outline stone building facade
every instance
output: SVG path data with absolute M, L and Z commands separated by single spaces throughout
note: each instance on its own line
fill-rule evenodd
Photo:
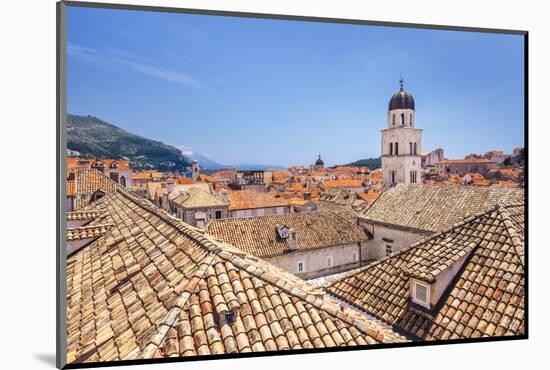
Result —
M 180 189 L 172 193 L 174 195 L 168 198 L 170 209 L 173 215 L 188 224 L 203 229 L 210 220 L 217 219 L 227 218 L 228 214 L 229 204 L 225 202 L 203 188 L 190 186 L 187 190 Z
M 390 101 L 389 106 L 387 122 L 387 128 L 382 130 L 381 145 L 382 171 L 382 178 L 384 189 L 387 189 L 399 183 L 422 183 L 421 160 L 422 130 L 415 127 L 415 103 L 412 95 L 405 91 L 403 87 L 403 80 L 400 81 L 401 86 L 399 91 L 393 95 Z
M 496 168 L 497 164 L 493 161 L 485 158 L 467 158 L 469 159 L 449 160 L 443 160 L 436 164 L 437 173 L 439 176 L 443 176 L 452 174 L 456 174 L 463 176 L 468 173 L 478 173 L 485 177 L 490 169 Z
M 524 201 L 524 190 L 519 188 L 495 187 L 483 187 L 456 185 L 439 185 L 399 184 L 383 192 L 375 202 L 360 215 L 358 222 L 372 237 L 368 244 L 367 258 L 374 260 L 379 259 L 449 227 L 467 217 L 484 211 L 498 204 L 516 204 Z
M 422 153 L 421 158 L 421 167 L 423 168 L 435 166 L 440 161 L 444 160 L 444 151 L 442 148 L 440 148 L 424 153 Z
M 337 273 L 350 270 L 361 266 L 361 257 L 367 254 L 367 246 L 365 241 L 352 244 L 344 245 L 340 245 L 303 252 L 297 252 L 285 254 L 264 259 L 270 262 L 270 263 L 296 275 L 304 279 L 312 279 Z
M 314 211 L 294 214 L 233 219 L 212 220 L 206 228 L 206 232 L 221 240 L 271 263 L 302 278 L 309 279 L 336 273 L 360 266 L 362 261 L 366 260 L 369 236 L 365 230 L 341 216 L 329 211 Z

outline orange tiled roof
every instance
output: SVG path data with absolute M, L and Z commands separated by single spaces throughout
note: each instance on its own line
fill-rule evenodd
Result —
M 78 167 L 78 164 L 79 158 L 73 157 L 67 157 L 66 160 L 66 165 L 67 169 L 74 169 Z
M 67 258 L 67 363 L 79 363 L 269 351 L 404 342 L 408 340 L 386 326 L 354 310 L 340 307 L 337 301 L 295 276 L 227 244 L 223 244 L 172 217 L 143 199 L 122 190 L 108 195 L 90 205 L 87 210 L 101 209 L 103 215 L 92 221 L 90 225 L 112 224 L 106 232 Z
M 75 196 L 75 209 L 78 210 L 86 205 L 90 202 L 92 194 L 99 190 L 101 190 L 107 194 L 112 192 L 121 187 L 122 186 L 96 169 L 74 169 L 70 171 L 67 171 L 67 175 L 71 177 L 71 180 L 68 179 L 66 183 L 67 189 L 67 196 Z
M 306 185 L 299 182 L 298 182 L 287 188 L 286 191 L 291 191 L 289 192 L 296 191 L 305 191 L 307 190 L 307 186 Z
M 339 166 L 334 169 L 336 171 L 354 172 L 354 173 L 362 171 L 360 167 L 350 166 Z M 364 168 L 367 170 L 368 170 L 366 167 Z
M 364 182 L 363 180 L 359 179 L 338 179 L 336 180 L 328 180 L 324 181 L 324 183 L 325 187 L 329 188 L 340 187 L 362 187 Z
M 211 175 L 211 177 L 216 178 L 228 178 L 226 177 L 232 178 L 236 176 L 236 171 L 234 170 L 220 170 L 222 171 L 215 172 L 215 173 Z
M 313 172 L 312 171 L 311 176 L 321 177 L 328 176 L 328 173 L 323 171 L 315 171 L 317 172 Z
M 133 180 L 147 180 L 160 179 L 164 176 L 161 172 L 155 171 L 143 171 L 141 172 L 134 172 L 132 176 Z
M 488 164 L 495 163 L 495 162 L 485 158 L 468 158 L 466 159 L 459 159 L 453 160 L 445 159 L 437 163 L 442 164 Z
M 513 336 L 523 334 L 525 317 L 524 254 L 524 204 L 504 207 L 495 207 L 484 212 L 467 218 L 453 227 L 403 249 L 368 266 L 354 271 L 329 284 L 328 291 L 345 301 L 377 317 L 391 325 L 424 340 L 437 340 L 499 336 Z M 471 253 L 437 304 L 428 312 L 420 311 L 410 304 L 410 294 L 409 275 L 423 279 L 446 269 L 467 253 Z
M 377 223 L 388 224 L 430 232 L 436 232 L 446 229 L 470 215 L 482 212 L 498 204 L 515 203 L 522 202 L 525 194 L 522 188 L 500 188 L 458 185 L 433 185 L 405 184 L 401 183 L 383 192 L 377 200 L 364 212 L 363 217 L 368 221 Z
M 178 177 L 177 182 L 177 184 L 192 184 L 194 182 L 193 179 L 185 177 Z
M 286 181 L 291 175 L 291 173 L 287 170 L 273 170 L 272 173 L 273 179 L 277 181 Z
M 240 190 L 229 192 L 228 196 L 230 205 L 228 210 L 251 209 L 285 206 L 289 206 L 288 200 L 281 197 L 275 197 L 275 194 L 271 192 L 264 193 L 253 190 Z
M 111 168 L 112 165 L 116 163 L 119 170 L 127 170 L 130 168 L 128 160 L 105 159 L 101 158 L 86 158 L 70 157 L 66 158 L 67 169 L 73 169 L 78 168 L 79 162 L 88 162 L 87 167 L 88 169 L 93 168 L 94 163 L 99 161 L 103 162 L 105 168 Z
M 371 191 L 373 192 L 365 193 L 357 193 L 358 198 L 359 197 L 366 202 L 372 202 L 378 198 L 382 192 L 380 191 L 376 191 L 378 192 Z
M 487 186 L 491 185 L 491 181 L 486 179 L 481 179 L 477 180 L 475 178 L 472 184 L 476 186 Z
M 221 240 L 257 257 L 272 257 L 287 253 L 289 244 L 287 239 L 283 239 L 279 236 L 277 227 L 286 226 L 297 231 L 297 251 L 304 251 L 362 242 L 369 240 L 368 236 L 364 229 L 344 218 L 329 211 L 317 211 L 315 212 L 303 212 L 284 215 L 277 215 L 243 218 L 230 218 L 213 220 L 208 224 L 206 232 Z
M 514 181 L 498 181 L 493 183 L 492 182 L 491 186 L 506 187 L 518 187 L 520 184 Z

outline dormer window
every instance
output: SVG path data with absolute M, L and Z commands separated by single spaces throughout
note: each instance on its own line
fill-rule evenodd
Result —
M 414 279 L 413 278 L 411 290 L 412 288 L 411 296 L 413 302 L 418 304 L 426 308 L 430 309 L 430 285 L 424 282 Z
M 277 229 L 279 236 L 282 239 L 287 239 L 289 236 L 289 230 L 288 226 L 284 225 L 286 226 L 281 227 Z

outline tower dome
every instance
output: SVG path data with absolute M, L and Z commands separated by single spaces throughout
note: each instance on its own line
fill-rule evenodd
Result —
M 391 97 L 389 104 L 389 110 L 400 109 L 410 109 L 415 110 L 415 104 L 414 99 L 411 94 L 405 91 L 403 87 L 403 78 L 400 81 L 400 90 Z
M 321 158 L 320 153 L 317 160 L 315 163 L 315 165 L 324 166 L 324 162 Z

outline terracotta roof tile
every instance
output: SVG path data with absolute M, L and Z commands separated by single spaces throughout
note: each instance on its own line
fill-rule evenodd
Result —
M 402 342 L 406 340 L 387 327 L 352 310 L 346 309 L 341 313 L 338 303 L 295 276 L 229 245 L 217 242 L 210 236 L 177 220 L 145 200 L 122 188 L 85 207 L 85 211 L 98 211 L 103 214 L 89 224 L 108 223 L 113 225 L 103 235 L 70 256 L 67 261 L 67 362 L 72 363 L 174 356 L 183 356 L 332 346 L 345 341 L 347 345 Z
M 78 210 L 86 205 L 90 202 L 91 197 L 96 191 L 100 190 L 107 194 L 113 192 L 122 187 L 122 186 L 105 175 L 96 169 L 76 169 L 69 172 L 67 182 L 67 195 L 69 196 L 71 192 L 75 198 L 76 210 Z
M 485 158 L 469 158 L 465 159 L 459 159 L 453 160 L 445 159 L 438 162 L 438 164 L 491 164 L 495 163 L 495 162 Z
M 460 221 L 467 216 L 481 212 L 500 203 L 516 203 L 524 201 L 524 190 L 517 188 L 499 188 L 455 185 L 424 185 L 398 184 L 383 193 L 362 215 L 365 220 L 370 221 L 395 225 L 432 232 L 445 229 Z
M 307 212 L 290 214 L 244 218 L 233 218 L 213 220 L 207 225 L 206 231 L 210 234 L 226 243 L 231 244 L 250 254 L 260 257 L 269 257 L 283 254 L 288 252 L 289 248 L 288 240 L 280 237 L 276 228 L 286 226 L 297 231 L 297 247 L 298 251 L 310 250 L 340 245 L 356 243 L 368 240 L 367 234 L 362 228 L 342 217 L 333 213 L 325 211 L 318 212 Z
M 197 208 L 220 207 L 224 207 L 229 205 L 219 199 L 214 195 L 210 192 L 198 187 L 190 187 L 185 193 L 179 194 L 175 197 L 171 198 L 173 202 L 185 208 Z
M 518 335 L 524 333 L 524 246 L 523 242 L 524 204 L 492 208 L 484 213 L 472 216 L 451 228 L 401 250 L 366 267 L 345 274 L 338 280 L 329 284 L 328 291 L 347 302 L 364 310 L 391 325 L 422 339 L 428 340 L 488 336 Z M 421 278 L 438 273 L 465 255 L 470 255 L 432 312 L 424 312 L 409 304 L 409 275 Z
M 274 193 L 270 192 L 260 192 L 253 190 L 238 190 L 228 192 L 229 202 L 229 210 L 250 209 L 265 208 L 274 207 L 289 206 L 288 200 L 281 197 L 276 197 Z
M 324 184 L 326 188 L 351 187 L 360 187 L 364 186 L 364 180 L 358 179 L 337 179 L 335 180 L 326 180 L 325 179 Z
M 84 226 L 76 228 L 67 228 L 67 239 L 68 241 L 100 237 L 108 231 L 112 224 L 101 224 L 103 225 Z
M 381 194 L 383 192 L 379 191 L 372 191 L 368 193 L 357 193 L 357 196 L 366 202 L 372 202 L 376 200 Z

